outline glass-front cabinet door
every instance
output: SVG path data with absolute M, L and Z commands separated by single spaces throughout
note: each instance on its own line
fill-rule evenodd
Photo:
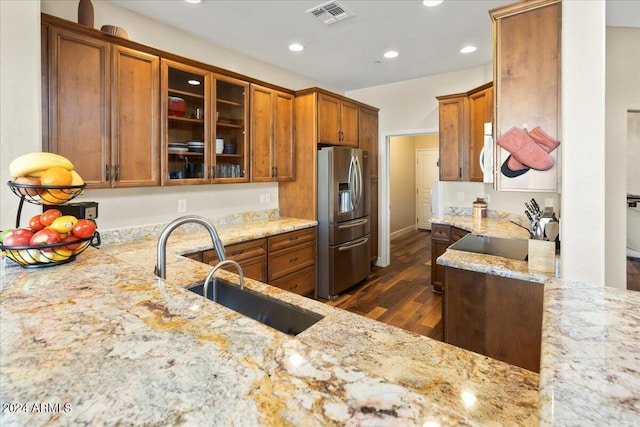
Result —
M 217 183 L 249 182 L 249 175 L 247 169 L 249 156 L 247 131 L 249 86 L 247 82 L 224 76 L 214 74 L 208 71 L 169 60 L 162 60 L 162 80 L 164 89 L 162 103 L 163 133 L 163 185 Z
M 210 133 L 212 109 L 211 96 L 211 72 L 167 60 L 162 60 L 162 80 L 164 89 L 162 101 L 163 135 L 163 185 L 174 184 L 205 183 L 210 181 L 209 173 L 210 167 L 209 159 L 212 145 Z
M 248 137 L 248 111 L 249 83 L 224 76 L 215 75 L 214 95 L 215 101 L 215 131 L 213 171 L 212 175 L 214 182 L 248 182 L 250 177 L 247 168 L 249 162 Z

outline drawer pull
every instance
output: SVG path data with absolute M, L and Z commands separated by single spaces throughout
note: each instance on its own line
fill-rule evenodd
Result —
M 298 260 L 298 257 L 295 257 L 291 259 L 290 258 L 289 262 L 294 262 Z
M 290 286 L 290 290 L 293 290 L 297 288 L 298 286 L 297 282 L 296 284 L 294 284 L 291 288 Z
M 294 236 L 289 238 L 290 241 L 294 241 L 298 239 L 298 236 Z
M 233 256 L 241 254 L 245 251 L 241 250 L 236 250 L 238 251 L 234 251 L 231 255 Z

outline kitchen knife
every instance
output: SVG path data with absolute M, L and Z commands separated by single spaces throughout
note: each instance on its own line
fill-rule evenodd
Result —
M 530 215 L 529 211 L 525 211 L 525 213 L 528 219 L 532 222 L 534 221 L 531 214 Z
M 540 215 L 542 212 L 538 204 L 534 198 L 532 198 L 531 201 L 531 203 L 534 209 L 536 214 Z
M 528 213 L 529 213 L 533 216 L 537 216 L 537 215 L 535 211 L 531 206 L 529 203 L 525 202 L 524 204 L 527 209 Z

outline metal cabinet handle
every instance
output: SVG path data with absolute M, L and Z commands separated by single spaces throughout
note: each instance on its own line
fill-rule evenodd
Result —
M 119 165 L 115 165 L 114 170 L 115 170 L 115 174 L 114 179 L 115 181 L 119 181 Z
M 110 181 L 110 166 L 107 164 L 105 164 L 105 179 L 106 181 Z

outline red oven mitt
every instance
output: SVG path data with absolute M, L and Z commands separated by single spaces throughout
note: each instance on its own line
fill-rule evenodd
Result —
M 553 166 L 553 160 L 544 148 L 538 145 L 534 139 L 522 129 L 513 127 L 497 140 L 497 144 L 512 154 L 507 160 L 501 169 L 504 174 L 505 165 L 512 171 L 520 172 L 517 167 L 521 165 L 538 170 L 547 170 Z M 513 169 L 511 169 L 509 163 L 512 159 L 517 162 Z M 515 176 L 520 175 L 527 171 L 525 170 Z

